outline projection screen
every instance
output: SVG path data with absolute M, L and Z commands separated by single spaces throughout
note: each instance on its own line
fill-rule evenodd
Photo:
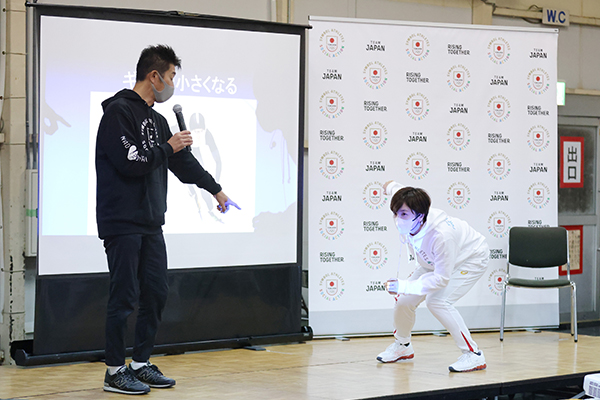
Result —
M 242 208 L 219 214 L 214 197 L 192 185 L 181 184 L 170 172 L 166 223 L 163 228 L 167 244 L 170 269 L 281 264 L 296 263 L 298 259 L 298 198 L 300 66 L 300 35 L 266 32 L 46 15 L 40 18 L 39 77 L 40 88 L 39 161 L 39 275 L 73 274 L 107 272 L 103 246 L 97 235 L 95 216 L 95 138 L 102 113 L 101 102 L 123 88 L 132 89 L 135 82 L 135 67 L 141 50 L 148 45 L 165 44 L 171 45 L 182 60 L 182 68 L 177 71 L 175 94 L 169 101 L 153 107 L 168 119 L 173 133 L 179 131 L 172 108 L 180 103 L 188 127 L 195 139 L 193 153 L 222 186 L 225 193 Z
M 169 175 L 165 234 L 169 266 L 169 295 L 154 347 L 156 352 L 173 352 L 296 341 L 307 337 L 301 326 L 302 169 L 303 165 L 305 26 L 185 13 L 34 4 L 30 79 L 31 109 L 32 136 L 39 138 L 38 272 L 36 279 L 34 335 L 32 346 L 27 340 L 14 346 L 19 366 L 61 361 L 99 360 L 103 357 L 105 309 L 108 298 L 109 278 L 103 244 L 97 236 L 95 216 L 96 175 L 95 150 L 97 128 L 102 115 L 101 102 L 123 89 L 133 89 L 137 61 L 143 48 L 157 44 L 171 45 L 182 61 L 182 68 L 176 72 L 174 97 L 153 107 L 166 117 L 173 133 L 179 131 L 172 106 L 180 104 L 187 127 L 194 137 L 193 153 L 222 186 L 225 193 L 242 208 L 219 214 L 215 201 L 206 191 L 180 183 L 174 175 Z M 126 340 L 128 348 L 133 345 L 133 330 L 131 325 Z

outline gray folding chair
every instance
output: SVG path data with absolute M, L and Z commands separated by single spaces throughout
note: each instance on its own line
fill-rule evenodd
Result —
M 504 339 L 504 330 L 507 286 L 526 288 L 541 289 L 571 287 L 571 334 L 576 342 L 578 341 L 577 326 L 576 286 L 570 277 L 570 266 L 569 259 L 568 238 L 566 229 L 561 227 L 534 228 L 526 227 L 512 227 L 509 232 L 508 258 L 507 265 L 507 274 L 502 286 L 502 300 L 500 334 L 500 341 Z M 510 267 L 537 268 L 561 267 L 566 264 L 567 268 L 567 274 L 566 279 L 549 279 L 539 280 L 515 278 L 510 278 Z

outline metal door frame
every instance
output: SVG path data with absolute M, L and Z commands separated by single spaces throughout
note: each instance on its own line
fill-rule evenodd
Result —
M 594 292 L 591 297 L 593 312 L 578 312 L 578 318 L 580 321 L 600 319 L 600 311 L 598 308 L 598 295 L 600 292 L 600 283 L 598 279 L 600 268 L 599 262 L 600 258 L 598 254 L 600 250 L 600 200 L 597 195 L 600 191 L 600 162 L 597 161 L 600 154 L 600 119 L 587 117 L 574 117 L 558 116 L 558 126 L 570 126 L 591 127 L 596 129 L 596 147 L 594 157 L 594 171 L 596 175 L 594 193 L 596 193 L 595 206 L 595 215 L 584 215 L 558 216 L 558 225 L 578 225 L 595 226 L 595 237 L 593 241 L 596 247 L 596 251 L 592 252 L 593 256 L 593 261 L 592 265 L 595 267 L 592 272 L 592 278 L 596 285 L 592 285 Z M 561 313 L 560 322 L 570 320 L 570 313 Z

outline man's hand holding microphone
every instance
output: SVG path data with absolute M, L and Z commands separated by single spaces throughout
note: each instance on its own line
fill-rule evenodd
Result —
M 193 143 L 191 132 L 186 130 L 182 131 L 174 134 L 167 142 L 172 146 L 174 154 L 182 150 L 187 147 L 191 146 Z

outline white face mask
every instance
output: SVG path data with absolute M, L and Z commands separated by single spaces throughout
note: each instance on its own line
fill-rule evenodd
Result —
M 171 86 L 165 82 L 160 74 L 158 74 L 160 81 L 164 84 L 164 88 L 160 91 L 156 90 L 155 86 L 151 83 L 152 89 L 154 93 L 155 97 L 155 101 L 159 103 L 162 103 L 166 101 L 171 98 L 174 93 L 175 87 Z
M 403 219 L 398 216 L 395 217 L 395 221 L 397 228 L 400 233 L 405 235 L 410 233 L 414 233 L 418 231 L 420 226 L 421 226 L 422 218 L 421 214 L 417 214 L 416 218 L 408 219 Z

